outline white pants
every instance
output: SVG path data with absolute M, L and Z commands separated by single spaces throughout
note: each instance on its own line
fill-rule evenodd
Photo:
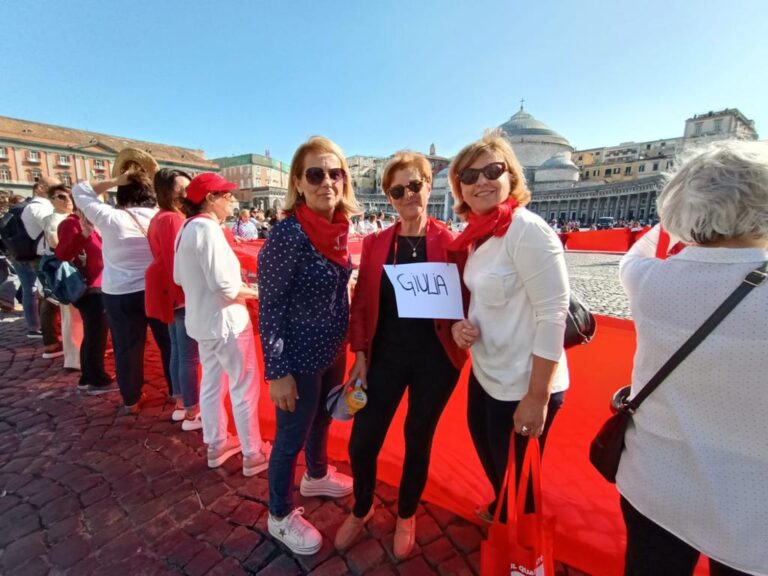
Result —
M 83 329 L 82 320 L 79 311 L 72 305 L 67 305 L 61 304 L 60 307 L 62 324 L 61 329 L 62 340 L 64 356 L 64 368 L 71 368 L 80 369 L 80 348 L 83 337 Z
M 258 405 L 260 385 L 253 330 L 250 322 L 240 334 L 230 334 L 226 339 L 202 340 L 198 341 L 202 373 L 200 392 L 200 410 L 203 432 L 203 441 L 210 446 L 219 445 L 227 440 L 228 417 L 224 404 L 228 387 L 231 400 L 235 425 L 244 456 L 254 456 L 260 453 L 262 442 L 258 417 Z

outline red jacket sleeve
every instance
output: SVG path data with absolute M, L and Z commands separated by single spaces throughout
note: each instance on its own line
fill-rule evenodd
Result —
M 355 286 L 354 294 L 351 305 L 350 330 L 350 350 L 354 352 L 361 351 L 367 352 L 369 348 L 367 324 L 369 311 L 367 304 L 367 297 L 370 290 L 368 284 L 369 269 L 368 262 L 367 253 L 370 249 L 374 235 L 370 235 L 363 240 L 360 264 L 357 282 Z
M 57 232 L 59 239 L 59 243 L 54 251 L 56 257 L 63 261 L 73 261 L 83 250 L 86 244 L 87 240 L 82 234 L 82 227 L 78 219 L 68 217 L 61 222 L 58 227 Z

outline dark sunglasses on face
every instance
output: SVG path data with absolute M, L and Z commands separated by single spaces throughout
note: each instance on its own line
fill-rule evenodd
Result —
M 60 200 L 69 200 L 70 198 L 70 196 L 66 194 L 56 194 L 54 197 L 55 199 Z
M 496 180 L 501 177 L 501 175 L 507 171 L 506 165 L 502 162 L 492 162 L 481 168 L 465 168 L 458 174 L 460 182 L 466 185 L 471 185 L 477 182 L 481 173 L 482 173 L 487 180 Z
M 412 180 L 406 186 L 400 185 L 391 187 L 387 192 L 390 197 L 396 200 L 401 199 L 405 194 L 406 189 L 409 190 L 415 194 L 418 194 L 421 190 L 423 186 L 424 182 L 420 180 Z
M 305 174 L 305 178 L 308 183 L 314 186 L 318 186 L 322 184 L 327 174 L 333 183 L 335 183 L 345 179 L 346 175 L 345 171 L 341 168 L 331 168 L 326 172 L 323 168 L 317 167 L 306 168 Z

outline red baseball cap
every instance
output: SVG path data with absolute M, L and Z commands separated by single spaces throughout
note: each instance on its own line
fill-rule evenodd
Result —
M 238 185 L 227 180 L 215 173 L 202 173 L 193 178 L 186 189 L 186 198 L 193 204 L 201 204 L 209 193 L 226 192 L 238 188 Z

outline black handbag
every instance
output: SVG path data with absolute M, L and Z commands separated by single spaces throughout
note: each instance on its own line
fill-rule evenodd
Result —
M 577 345 L 589 343 L 592 339 L 596 331 L 596 323 L 595 318 L 583 302 L 571 291 L 565 334 L 564 337 L 564 348 L 567 349 Z
M 720 323 L 752 289 L 764 283 L 767 277 L 768 261 L 759 267 L 748 274 L 740 284 L 696 331 L 672 356 L 646 384 L 634 399 L 629 400 L 630 387 L 624 387 L 615 393 L 612 402 L 612 407 L 616 412 L 603 425 L 590 445 L 589 461 L 608 482 L 615 483 L 620 460 L 624 449 L 625 433 L 632 416 L 641 404 L 660 384 Z

